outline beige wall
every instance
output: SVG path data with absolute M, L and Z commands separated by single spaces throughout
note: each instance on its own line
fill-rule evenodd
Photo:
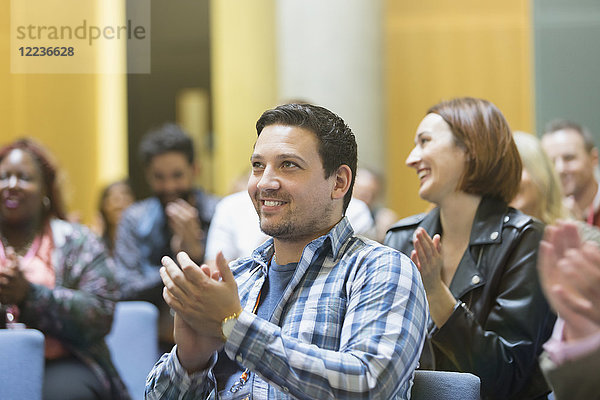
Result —
M 107 180 L 126 174 L 126 147 L 125 98 L 124 79 L 122 75 L 76 74 L 11 74 L 8 55 L 17 53 L 10 45 L 10 1 L 1 1 L 0 6 L 0 53 L 4 57 L 0 66 L 0 145 L 4 145 L 17 138 L 27 135 L 36 138 L 54 154 L 67 178 L 65 188 L 68 211 L 79 211 L 86 223 L 91 222 L 95 212 L 99 187 Z
M 412 146 L 414 131 L 427 108 L 441 99 L 466 95 L 485 97 L 498 105 L 514 128 L 532 132 L 531 34 L 529 2 L 514 0 L 497 3 L 472 0 L 448 3 L 442 0 L 426 0 L 419 2 L 404 0 L 386 0 L 383 14 L 384 39 L 385 135 L 384 140 L 389 205 L 403 216 L 423 210 L 427 205 L 417 197 L 417 180 L 414 172 L 403 164 Z M 89 74 L 10 74 L 6 60 L 0 66 L 0 118 L 2 125 L 1 144 L 25 134 L 37 137 L 55 153 L 69 178 L 70 208 L 81 210 L 86 221 L 90 220 L 94 212 L 99 185 L 126 174 L 126 135 L 125 76 Z M 213 189 L 219 194 L 227 194 L 234 180 L 250 167 L 248 161 L 256 135 L 254 125 L 259 115 L 278 102 L 278 74 L 276 60 L 276 4 L 274 0 L 243 2 L 232 0 L 212 0 L 211 5 L 211 95 L 214 147 L 212 169 Z M 0 4 L 0 52 L 11 55 L 9 35 L 9 1 Z
M 276 105 L 275 30 L 275 0 L 257 0 L 249 2 L 234 0 L 213 0 L 210 5 L 211 10 L 212 90 L 214 142 L 213 166 L 215 191 L 222 195 L 226 194 L 235 180 L 245 171 L 249 171 L 249 160 L 256 137 L 255 124 L 262 112 Z

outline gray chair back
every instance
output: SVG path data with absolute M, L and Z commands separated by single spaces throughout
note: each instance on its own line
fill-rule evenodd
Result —
M 415 373 L 414 384 L 412 390 L 411 400 L 480 400 L 480 379 L 475 375 L 468 373 L 464 373 L 441 371 L 417 370 Z

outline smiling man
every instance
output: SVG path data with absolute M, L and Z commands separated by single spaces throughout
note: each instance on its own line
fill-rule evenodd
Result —
M 576 123 L 565 120 L 558 120 L 550 123 L 542 137 L 542 144 L 544 149 L 553 163 L 560 178 L 563 191 L 565 205 L 576 219 L 585 221 L 591 225 L 600 226 L 600 195 L 599 186 L 594 175 L 598 162 L 598 151 L 594 143 L 592 135 L 587 129 Z
M 177 254 L 177 262 L 165 256 L 161 275 L 165 284 L 164 299 L 175 311 L 175 348 L 161 358 L 149 375 L 146 390 L 146 399 L 204 399 L 217 397 L 221 399 L 406 399 L 409 395 L 410 385 L 424 339 L 427 308 L 424 291 L 417 269 L 407 256 L 391 249 L 355 235 L 344 214 L 350 200 L 357 161 L 355 136 L 342 119 L 324 108 L 306 104 L 288 104 L 265 112 L 256 124 L 258 136 L 251 159 L 252 171 L 248 184 L 248 191 L 259 216 L 261 229 L 273 238 L 254 250 L 252 256 L 235 260 L 228 266 L 222 255 L 218 255 L 216 269 L 197 265 L 184 253 Z

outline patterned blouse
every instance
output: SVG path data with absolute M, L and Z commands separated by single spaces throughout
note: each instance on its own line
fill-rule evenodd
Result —
M 94 372 L 102 383 L 111 389 L 112 399 L 119 400 L 131 399 L 112 362 L 104 337 L 110 332 L 115 306 L 115 301 L 118 297 L 118 287 L 114 277 L 114 264 L 108 256 L 102 241 L 88 229 L 83 226 L 56 219 L 50 222 L 54 247 L 51 259 L 55 274 L 55 287 L 51 289 L 43 285 L 33 284 L 25 300 L 19 306 L 20 311 L 19 320 L 27 325 L 57 339 L 74 355 L 86 363 Z

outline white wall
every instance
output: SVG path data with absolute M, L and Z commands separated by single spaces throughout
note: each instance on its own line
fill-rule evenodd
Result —
M 385 165 L 383 145 L 384 136 L 383 49 L 382 0 L 278 0 L 276 13 L 278 88 L 278 96 L 280 103 L 297 98 L 326 107 L 341 116 L 356 134 L 359 151 L 359 165 L 368 165 L 382 170 Z

